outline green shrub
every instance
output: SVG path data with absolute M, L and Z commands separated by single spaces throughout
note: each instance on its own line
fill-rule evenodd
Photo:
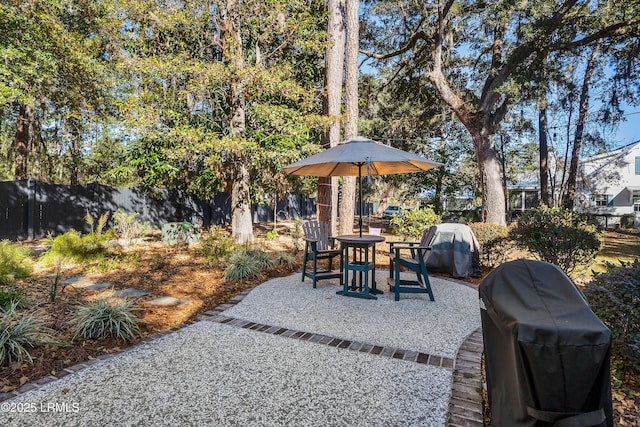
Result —
M 23 290 L 15 288 L 8 287 L 6 288 L 0 288 L 0 310 L 4 311 L 8 311 L 12 306 L 16 309 L 29 307 L 29 303 L 26 296 Z
M 235 281 L 248 278 L 262 278 L 263 276 L 261 269 L 263 268 L 263 264 L 261 260 L 257 258 L 253 252 L 243 248 L 233 252 L 229 259 L 229 264 L 224 273 L 224 279 L 231 281 Z
M 481 249 L 481 261 L 482 265 L 493 268 L 496 267 L 506 261 L 508 253 L 511 247 L 511 242 L 509 238 L 509 231 L 508 227 L 499 225 L 479 222 L 469 223 L 469 225 L 477 239 Z
M 400 235 L 403 239 L 420 240 L 425 229 L 437 224 L 441 224 L 441 216 L 435 213 L 432 207 L 424 207 L 426 208 L 418 209 L 406 210 L 401 214 L 394 215 L 390 222 L 391 228 L 394 234 Z
M 96 260 L 96 262 L 91 265 L 87 266 L 87 271 L 94 272 L 100 272 L 102 273 L 114 270 L 129 270 L 140 266 L 143 252 L 140 251 L 126 253 L 120 252 L 111 252 L 107 255 Z
M 279 235 L 277 231 L 275 230 L 271 230 L 266 233 L 266 238 L 269 240 L 274 241 L 278 239 L 279 237 Z
M 79 262 L 89 261 L 103 257 L 107 252 L 107 245 L 111 237 L 111 233 L 99 233 L 93 232 L 83 236 L 77 230 L 70 230 L 69 232 L 59 235 L 54 238 L 50 237 L 51 246 L 49 250 L 41 257 L 41 261 L 46 265 L 52 265 L 57 263 L 59 259 L 67 259 Z
M 196 251 L 209 260 L 214 262 L 219 260 L 219 259 L 228 257 L 233 252 L 234 243 L 227 232 L 221 227 L 217 226 L 213 226 L 206 232 L 201 235 L 200 242 L 200 248 Z
M 182 222 L 175 222 L 167 223 L 162 226 L 162 242 L 180 246 L 188 247 L 189 243 L 195 243 L 200 241 L 202 232 L 199 224 L 184 221 Z
M 138 324 L 142 321 L 133 314 L 134 308 L 133 304 L 129 302 L 110 302 L 103 300 L 99 300 L 88 304 L 81 306 L 76 314 L 71 321 L 74 326 L 74 337 L 91 338 L 113 337 L 121 339 L 125 341 L 129 341 L 141 335 Z
M 623 214 L 620 220 L 620 227 L 625 228 L 633 228 L 635 224 L 636 215 L 633 213 L 629 213 L 631 214 Z
M 296 265 L 296 258 L 292 255 L 290 253 L 281 251 L 276 253 L 274 260 L 277 266 L 278 265 L 284 265 L 291 269 L 295 267 Z
M 572 272 L 579 266 L 588 266 L 595 258 L 600 248 L 602 236 L 598 231 L 596 225 L 589 223 L 585 216 L 567 209 L 542 207 L 531 211 L 525 212 L 510 232 L 510 238 L 519 246 L 530 251 L 540 259 L 557 265 L 566 272 Z
M 129 241 L 129 243 L 144 236 L 148 232 L 150 231 L 151 227 L 149 222 L 141 222 L 139 219 L 140 214 L 136 212 L 127 213 L 119 209 L 114 213 L 113 218 L 114 225 L 113 226 L 113 230 L 118 234 L 121 239 Z
M 29 255 L 29 249 L 18 244 L 13 243 L 7 240 L 2 240 L 0 243 L 0 284 L 5 285 L 11 284 L 16 279 L 29 277 L 32 271 L 32 264 Z
M 640 369 L 640 260 L 636 259 L 632 262 L 623 262 L 618 266 L 611 263 L 606 263 L 607 272 L 599 273 L 594 272 L 594 279 L 584 287 L 584 293 L 590 303 L 592 310 L 609 328 L 612 333 L 613 353 L 627 361 L 631 365 Z
M 17 313 L 17 305 L 14 304 L 7 308 L 0 309 L 0 366 L 14 362 L 32 361 L 30 350 L 40 345 L 56 343 L 47 332 L 43 322 L 32 313 Z

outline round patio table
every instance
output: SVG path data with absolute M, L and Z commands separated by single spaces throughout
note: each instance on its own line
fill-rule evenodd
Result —
M 343 290 L 336 292 L 337 294 L 342 295 L 370 299 L 377 299 L 376 295 L 384 292 L 377 289 L 375 279 L 375 244 L 384 241 L 384 237 L 377 235 L 342 235 L 335 238 L 341 243 L 341 248 L 345 260 L 344 267 L 344 273 Z M 371 271 L 371 286 L 369 283 L 369 274 Z M 372 248 L 372 256 L 368 253 Z M 350 283 L 349 277 L 350 273 L 352 275 Z M 352 255 L 351 260 L 350 258 L 350 248 Z

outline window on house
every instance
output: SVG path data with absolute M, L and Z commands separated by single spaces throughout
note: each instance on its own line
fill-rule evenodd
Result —
M 640 155 L 639 157 L 635 157 L 635 173 L 636 175 L 640 175 Z
M 606 194 L 597 194 L 593 197 L 595 197 L 595 206 L 598 207 L 606 207 L 607 205 L 608 199 Z
M 633 208 L 634 212 L 640 212 L 640 193 L 639 191 L 635 191 L 632 196 L 632 200 Z

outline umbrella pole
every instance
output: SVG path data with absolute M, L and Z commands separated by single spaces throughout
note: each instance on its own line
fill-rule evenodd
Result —
M 362 164 L 358 164 L 358 168 L 359 174 L 358 178 L 359 194 L 359 236 L 362 237 L 362 230 L 363 226 L 362 213 L 363 208 L 362 201 L 362 179 L 361 172 Z

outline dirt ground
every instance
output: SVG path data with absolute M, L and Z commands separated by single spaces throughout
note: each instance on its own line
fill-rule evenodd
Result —
M 279 240 L 273 241 L 265 238 L 265 233 L 273 228 L 272 223 L 256 227 L 257 246 L 266 251 L 289 251 L 295 258 L 296 264 L 289 268 L 282 266 L 267 272 L 265 278 L 230 282 L 223 279 L 224 264 L 211 264 L 196 252 L 197 245 L 185 248 L 162 244 L 157 236 L 134 246 L 118 248 L 113 258 L 107 264 L 84 266 L 65 266 L 62 272 L 62 279 L 81 276 L 93 281 L 113 284 L 115 290 L 133 288 L 146 291 L 150 294 L 137 299 L 137 316 L 142 319 L 142 337 L 130 343 L 114 339 L 73 340 L 69 321 L 80 303 L 106 297 L 112 290 L 87 290 L 69 285 L 63 290 L 59 290 L 54 304 L 49 302 L 49 291 L 52 281 L 52 269 L 37 270 L 32 278 L 20 282 L 19 286 L 25 290 L 36 311 L 41 315 L 54 333 L 54 338 L 66 345 L 37 348 L 32 353 L 33 363 L 15 363 L 0 368 L 0 393 L 13 390 L 25 383 L 53 374 L 62 369 L 105 354 L 117 353 L 147 337 L 153 336 L 173 327 L 193 322 L 204 312 L 218 306 L 244 290 L 255 286 L 271 277 L 284 276 L 300 270 L 302 251 L 295 248 L 295 240 L 291 236 L 292 224 L 280 223 L 278 227 Z M 614 401 L 616 416 L 616 426 L 640 426 L 640 376 L 636 373 L 625 378 L 624 383 L 614 382 Z M 612 260 L 630 245 L 640 248 L 640 233 L 607 233 L 603 252 Z M 190 301 L 185 304 L 169 307 L 150 306 L 144 303 L 162 295 Z M 377 268 L 388 268 L 387 244 L 381 244 L 377 249 Z M 478 285 L 482 279 L 469 279 L 470 283 Z M 387 240 L 396 238 L 387 234 Z M 490 271 L 484 270 L 484 276 Z

